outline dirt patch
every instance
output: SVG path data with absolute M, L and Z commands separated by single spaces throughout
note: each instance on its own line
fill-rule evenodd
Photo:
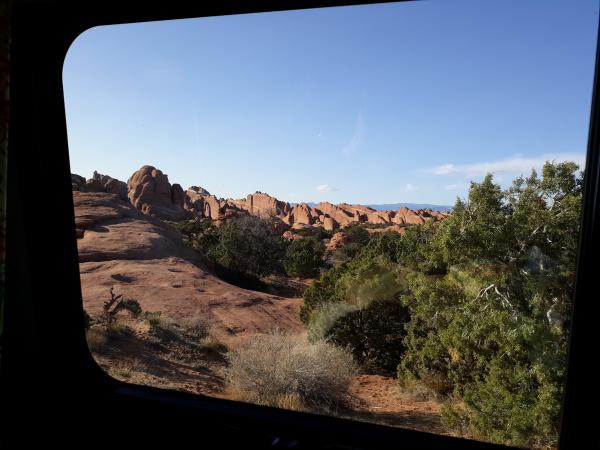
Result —
M 436 400 L 416 400 L 404 394 L 398 385 L 396 379 L 377 375 L 359 375 L 354 378 L 350 388 L 351 402 L 353 413 L 347 414 L 349 418 L 391 426 L 407 428 L 439 434 L 451 434 L 441 425 L 440 416 L 441 403 Z

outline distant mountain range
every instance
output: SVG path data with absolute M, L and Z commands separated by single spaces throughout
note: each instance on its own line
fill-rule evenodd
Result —
M 434 211 L 452 211 L 453 207 L 448 205 L 423 204 L 417 203 L 395 203 L 391 204 L 376 204 L 366 205 L 376 210 L 396 210 L 402 207 L 414 210 L 425 209 L 430 209 Z
M 365 205 L 378 211 L 389 210 L 397 210 L 402 207 L 405 207 L 412 210 L 429 209 L 436 211 L 452 211 L 453 207 L 448 205 L 423 204 L 417 203 L 394 203 L 390 204 L 369 204 Z M 309 202 L 306 204 L 313 208 L 318 204 L 314 202 Z M 290 203 L 293 207 L 296 203 Z

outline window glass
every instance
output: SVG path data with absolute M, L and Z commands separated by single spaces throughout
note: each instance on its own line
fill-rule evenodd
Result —
M 474 439 L 538 448 L 556 447 L 564 382 L 597 34 L 597 1 L 467 1 L 459 0 L 356 6 L 106 26 L 87 30 L 70 46 L 63 75 L 82 290 L 89 348 L 99 365 L 113 377 L 127 382 Z

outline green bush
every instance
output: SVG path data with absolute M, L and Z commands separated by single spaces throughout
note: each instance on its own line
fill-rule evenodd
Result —
M 283 263 L 287 274 L 293 277 L 313 277 L 318 274 L 319 270 L 323 265 L 323 259 L 325 247 L 322 241 L 312 238 L 295 239 L 288 245 Z
M 257 277 L 283 272 L 282 260 L 285 253 L 286 242 L 279 234 L 273 221 L 252 216 L 244 216 L 220 227 L 209 237 L 205 235 L 204 239 L 213 241 L 207 250 L 207 256 L 217 264 L 229 271 Z
M 355 257 L 361 252 L 364 246 L 363 244 L 356 242 L 349 242 L 333 252 L 333 256 L 334 264 L 338 264 L 352 260 Z
M 551 372 L 545 367 L 516 364 L 496 358 L 490 363 L 489 374 L 483 379 L 477 381 L 466 388 L 463 397 L 463 405 L 458 407 L 451 402 L 443 406 L 442 415 L 442 424 L 461 431 L 463 435 L 476 439 L 482 439 L 497 443 L 538 448 L 556 448 L 559 429 L 559 418 L 561 402 L 561 390 L 558 384 L 564 374 L 560 374 L 560 378 L 552 380 Z
M 371 235 L 366 229 L 363 225 L 356 224 L 352 224 L 344 228 L 343 230 L 347 236 L 348 241 L 351 243 L 355 243 L 359 244 L 363 246 L 367 244 L 371 240 Z
M 303 295 L 304 301 L 300 309 L 300 318 L 306 325 L 309 321 L 313 310 L 321 305 L 329 303 L 339 302 L 343 298 L 336 289 L 336 284 L 338 280 L 347 268 L 345 265 L 333 268 L 322 275 L 319 280 L 316 280 L 305 290 Z
M 575 263 L 581 213 L 582 175 L 574 163 L 545 163 L 541 177 L 534 171 L 527 177 L 518 177 L 505 191 L 488 175 L 480 182 L 472 182 L 467 200 L 458 199 L 450 216 L 445 220 L 407 227 L 405 235 L 384 233 L 372 237 L 350 258 L 327 272 L 305 292 L 305 301 L 301 311 L 302 320 L 315 328 L 315 336 L 325 328 L 330 340 L 342 346 L 352 345 L 357 360 L 369 367 L 389 370 L 396 360 L 399 381 L 405 386 L 420 386 L 446 400 L 443 412 L 444 423 L 469 436 L 501 443 L 542 447 L 555 445 L 566 362 L 566 350 L 575 277 Z M 395 315 L 380 312 L 394 305 L 400 305 L 406 312 Z M 353 312 L 344 310 L 343 303 L 361 307 Z M 384 319 L 389 316 L 400 318 L 396 324 Z
M 336 288 L 339 298 L 346 302 L 362 307 L 368 306 L 373 300 L 387 300 L 396 298 L 406 289 L 406 274 L 403 268 L 390 262 L 383 257 L 377 257 L 373 258 L 362 255 L 348 263 L 336 282 Z
M 404 239 L 402 235 L 396 232 L 386 231 L 387 232 L 375 233 L 365 247 L 364 251 L 364 255 L 373 258 L 381 256 L 392 262 L 397 263 L 398 261 L 397 257 L 398 249 Z
M 312 313 L 307 328 L 309 341 L 314 342 L 326 339 L 331 329 L 338 320 L 349 313 L 357 310 L 358 306 L 342 302 L 324 304 L 316 308 Z
M 214 226 L 211 219 L 207 218 L 202 219 L 196 219 L 180 221 L 175 224 L 175 228 L 183 235 L 185 242 L 191 244 L 196 241 L 204 234 L 210 231 Z
M 330 239 L 333 235 L 333 231 L 326 230 L 321 227 L 308 226 L 304 228 L 291 228 L 290 231 L 294 234 L 305 237 L 310 237 L 314 238 L 318 240 Z
M 349 312 L 338 319 L 330 328 L 327 334 L 327 340 L 341 347 L 350 349 L 356 361 L 366 368 L 391 372 L 395 370 L 405 351 L 403 340 L 406 334 L 405 325 L 410 319 L 408 309 L 397 300 L 387 300 L 383 301 L 374 301 L 364 308 Z

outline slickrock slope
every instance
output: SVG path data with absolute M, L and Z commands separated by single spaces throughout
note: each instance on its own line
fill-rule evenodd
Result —
M 250 335 L 267 333 L 275 327 L 294 333 L 303 331 L 297 315 L 302 298 L 285 298 L 239 288 L 222 281 L 205 269 L 195 252 L 184 246 L 177 232 L 156 218 L 143 214 L 128 203 L 119 199 L 118 195 L 101 192 L 83 192 L 73 191 L 77 227 L 82 235 L 78 242 L 83 300 L 86 310 L 93 314 L 98 314 L 109 295 L 109 289 L 113 287 L 116 293 L 138 300 L 145 311 L 161 311 L 163 316 L 177 319 L 196 314 L 204 315 L 213 326 L 212 333 L 220 340 L 228 345 L 233 346 Z

